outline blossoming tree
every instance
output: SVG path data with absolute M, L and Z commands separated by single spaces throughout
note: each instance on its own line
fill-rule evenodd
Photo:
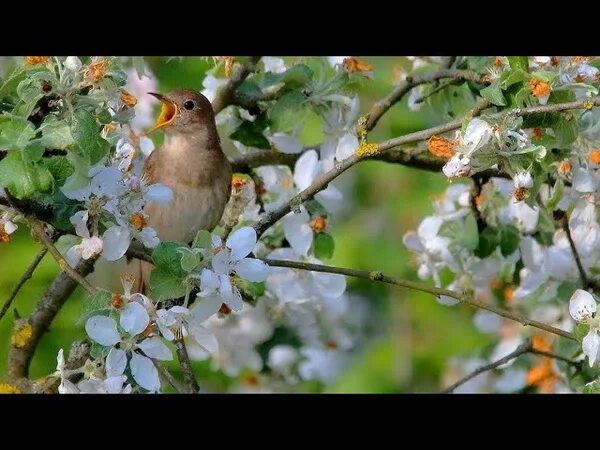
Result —
M 362 108 L 356 89 L 374 76 L 372 66 L 359 58 L 219 57 L 198 85 L 213 105 L 221 137 L 235 145 L 231 198 L 217 229 L 199 231 L 192 242 L 162 242 L 148 222 L 147 203 L 169 204 L 173 196 L 169 186 L 151 183 L 141 172 L 144 160 L 155 148 L 145 132 L 152 123 L 154 79 L 142 58 L 39 57 L 11 58 L 0 88 L 0 249 L 10 253 L 11 234 L 21 226 L 29 228 L 41 250 L 0 310 L 0 321 L 10 309 L 16 294 L 48 252 L 62 269 L 27 317 L 15 315 L 6 373 L 2 378 L 0 392 L 120 393 L 203 392 L 211 390 L 195 372 L 192 361 L 203 360 L 233 381 L 229 390 L 261 392 L 302 391 L 302 382 L 331 382 L 366 335 L 371 313 L 365 300 L 346 290 L 346 277 L 356 277 L 429 293 L 444 307 L 477 307 L 472 326 L 497 337 L 497 344 L 488 360 L 473 358 L 456 362 L 446 392 L 519 392 L 533 387 L 540 392 L 597 392 L 600 340 L 595 293 L 599 285 L 600 228 L 595 209 L 600 164 L 599 59 L 588 57 L 414 57 L 384 98 Z M 338 176 L 369 158 L 438 172 L 450 182 L 444 194 L 434 202 L 434 213 L 404 235 L 404 245 L 414 253 L 419 281 L 400 279 L 387 274 L 325 265 L 335 248 L 327 226 L 351 193 L 336 184 Z M 56 371 L 37 381 L 29 378 L 30 359 L 59 310 L 78 285 L 87 292 L 81 323 L 88 338 L 58 352 Z M 394 105 L 407 97 L 409 107 L 440 109 L 439 94 L 452 91 L 444 106 L 465 105 L 453 121 L 439 113 L 439 125 L 379 142 L 371 141 L 370 132 Z M 135 275 L 116 270 L 133 257 L 153 263 L 148 290 L 135 293 Z M 108 290 L 89 276 L 101 260 L 121 280 L 122 289 Z M 306 146 L 301 134 L 309 116 L 318 120 L 322 131 L 319 145 Z M 177 361 L 181 377 L 173 374 L 171 361 Z

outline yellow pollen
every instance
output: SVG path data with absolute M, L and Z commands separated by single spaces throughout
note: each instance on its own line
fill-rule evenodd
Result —
M 46 63 L 49 59 L 49 57 L 45 56 L 29 56 L 27 57 L 26 58 L 26 63 L 30 65 L 36 65 Z
M 231 56 L 222 56 L 217 59 L 224 61 L 224 71 L 225 77 L 229 78 L 230 76 L 235 63 L 235 58 Z
M 120 294 L 117 294 L 113 295 L 110 302 L 112 307 L 116 309 L 121 309 L 124 305 L 125 303 L 123 298 Z
M 427 142 L 427 146 L 430 153 L 439 158 L 446 160 L 450 159 L 454 154 L 454 150 L 455 144 L 441 137 L 437 136 L 432 136 Z
M 358 72 L 370 72 L 374 69 L 372 65 L 364 61 L 357 58 L 345 58 L 343 61 L 343 65 L 346 70 L 351 73 Z
M 120 97 L 122 102 L 129 107 L 134 108 L 137 103 L 137 99 L 134 95 L 129 92 L 125 90 L 122 90 L 121 93 Z
M 231 181 L 233 191 L 237 193 L 241 192 L 242 189 L 248 182 L 246 178 L 242 176 L 238 175 L 233 175 L 232 178 L 232 183 Z
M 323 216 L 318 216 L 309 222 L 309 224 L 314 231 L 317 232 L 321 232 L 325 230 L 326 226 L 326 220 Z
M 96 83 L 103 79 L 108 69 L 108 61 L 101 59 L 90 64 L 85 73 L 85 77 L 90 81 Z
M 600 150 L 591 150 L 589 153 L 589 159 L 592 163 L 599 164 L 600 164 Z
M 140 231 L 147 225 L 147 221 L 145 217 L 140 213 L 136 213 L 131 216 L 129 221 L 132 226 L 138 231 Z
M 11 239 L 9 234 L 5 231 L 5 224 L 1 222 L 0 223 L 0 243 L 9 243 Z
M 529 83 L 532 93 L 536 97 L 542 97 L 546 96 L 550 94 L 551 88 L 549 84 L 540 80 L 532 79 Z
M 11 344 L 17 348 L 21 348 L 25 346 L 33 335 L 33 330 L 31 324 L 27 323 L 18 326 L 14 332 L 11 339 Z
M 505 287 L 503 292 L 504 298 L 509 303 L 514 301 L 514 287 L 511 285 L 509 285 Z
M 20 389 L 17 387 L 13 385 L 5 383 L 0 383 L 0 394 L 17 394 L 21 393 Z
M 572 164 L 569 160 L 565 160 L 560 163 L 560 164 L 558 168 L 558 172 L 562 175 L 564 176 L 571 172 L 572 168 Z
M 588 110 L 591 110 L 595 105 L 594 101 L 590 100 L 585 100 L 583 103 L 583 107 Z

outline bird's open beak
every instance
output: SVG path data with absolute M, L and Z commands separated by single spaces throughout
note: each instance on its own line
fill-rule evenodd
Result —
M 160 94 L 156 93 L 149 92 L 148 94 L 152 95 L 162 102 L 162 108 L 159 116 L 155 124 L 147 133 L 149 133 L 155 130 L 168 125 L 173 122 L 173 121 L 179 112 L 178 106 L 171 100 Z

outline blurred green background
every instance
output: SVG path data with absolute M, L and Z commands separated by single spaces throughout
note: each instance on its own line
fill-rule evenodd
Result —
M 465 356 L 490 343 L 489 338 L 476 331 L 471 320 L 473 311 L 464 306 L 446 307 L 440 305 L 429 295 L 362 280 L 348 279 L 349 289 L 363 294 L 381 311 L 385 321 L 384 332 L 358 354 L 345 373 L 324 391 L 339 393 L 434 392 L 440 390 L 440 378 L 450 358 L 454 356 Z M 432 211 L 432 199 L 443 192 L 448 183 L 442 175 L 370 160 L 350 170 L 340 181 L 351 186 L 345 199 L 353 205 L 343 220 L 334 221 L 329 231 L 335 236 L 336 248 L 331 264 L 370 270 L 381 270 L 390 275 L 416 279 L 415 269 L 411 262 L 411 255 L 401 242 L 404 232 L 416 228 L 423 217 Z M 55 370 L 57 349 L 63 347 L 67 350 L 73 340 L 83 338 L 85 334 L 82 324 L 77 323 L 84 299 L 79 289 L 66 304 L 43 339 L 31 366 L 31 378 L 43 376 Z M 0 302 L 4 302 L 13 287 L 39 250 L 40 245 L 33 242 L 25 226 L 21 225 L 10 245 L 0 245 Z M 212 65 L 207 59 L 192 57 L 173 59 L 151 57 L 146 59 L 158 80 L 161 92 L 177 87 L 201 88 L 202 75 Z M 370 135 L 370 141 L 377 141 L 435 125 L 441 121 L 435 105 L 416 112 L 408 110 L 406 99 L 393 107 Z M 362 113 L 367 112 L 372 103 L 388 93 L 400 70 L 409 63 L 404 57 L 364 57 L 374 68 L 374 79 L 366 82 L 360 91 Z M 58 272 L 57 266 L 50 256 L 46 256 L 32 278 L 22 289 L 13 304 L 23 317 L 30 313 L 36 301 Z M 0 321 L 0 374 L 4 374 L 13 318 L 10 312 Z M 227 137 L 223 136 L 223 141 L 231 149 Z

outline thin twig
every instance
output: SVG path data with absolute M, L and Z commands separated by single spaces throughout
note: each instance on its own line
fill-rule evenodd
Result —
M 577 250 L 573 239 L 571 233 L 568 219 L 566 213 L 565 213 L 561 220 L 561 225 L 567 236 L 570 246 L 573 255 L 579 272 L 580 277 L 583 287 L 587 289 L 589 286 L 589 281 Z
M 452 393 L 455 389 L 484 372 L 492 370 L 502 365 L 507 363 L 513 359 L 530 352 L 531 348 L 531 343 L 528 339 L 528 341 L 518 346 L 517 349 L 500 359 L 484 366 L 482 366 L 470 373 L 442 391 L 442 393 Z
M 256 66 L 262 57 L 259 56 L 252 56 L 235 68 L 228 82 L 221 88 L 218 91 L 215 98 L 212 103 L 214 114 L 218 114 L 224 108 L 232 103 L 235 97 L 235 90 L 245 79 L 248 75 L 256 70 Z
M 154 365 L 158 371 L 160 376 L 161 376 L 174 388 L 177 393 L 182 393 L 183 389 L 179 382 L 175 378 L 159 361 L 152 359 Z
M 428 98 L 434 95 L 438 92 L 455 83 L 456 83 L 456 80 L 447 80 L 449 81 L 440 82 L 437 86 L 433 87 L 430 91 L 414 100 L 414 103 L 419 104 L 421 103 Z
M 478 74 L 475 72 L 467 70 L 459 70 L 447 68 L 443 68 L 437 71 L 419 75 L 409 76 L 402 80 L 394 90 L 384 98 L 374 104 L 368 114 L 368 120 L 366 126 L 368 131 L 373 129 L 384 114 L 407 93 L 413 88 L 421 84 L 430 83 L 443 78 L 452 78 L 455 80 L 469 80 L 481 83 L 485 83 L 483 75 Z
M 566 363 L 575 367 L 581 367 L 583 362 L 584 361 L 576 361 L 560 355 L 545 351 L 536 349 L 532 347 L 529 351 L 529 353 L 538 355 L 558 360 Z
M 458 292 L 440 288 L 433 287 L 424 283 L 401 279 L 387 276 L 380 272 L 376 271 L 367 271 L 294 261 L 267 259 L 260 259 L 270 266 L 291 268 L 318 272 L 333 273 L 387 283 L 428 293 L 437 296 L 447 296 L 476 308 L 486 310 L 506 318 L 520 323 L 525 326 L 531 326 L 553 334 L 561 336 L 571 340 L 577 341 L 575 335 L 568 332 L 544 323 L 529 319 L 523 316 L 487 303 L 480 301 Z
M 45 232 L 43 223 L 36 218 L 28 215 L 27 220 L 30 227 L 38 239 L 40 239 L 44 245 L 56 261 L 61 269 L 67 273 L 70 277 L 78 283 L 90 294 L 94 294 L 98 292 L 97 288 L 93 286 L 83 277 L 69 265 L 65 259 L 54 245 L 53 241 Z
M 177 339 L 174 341 L 176 348 L 176 350 L 178 357 L 184 376 L 186 387 L 187 393 L 198 393 L 199 389 L 198 383 L 194 375 L 193 370 L 185 344 L 183 339 Z
M 34 272 L 48 251 L 46 247 L 42 247 L 42 249 L 38 253 L 23 275 L 21 277 L 11 292 L 8 298 L 3 305 L 0 311 L 0 321 L 8 310 L 22 287 L 32 276 Z

